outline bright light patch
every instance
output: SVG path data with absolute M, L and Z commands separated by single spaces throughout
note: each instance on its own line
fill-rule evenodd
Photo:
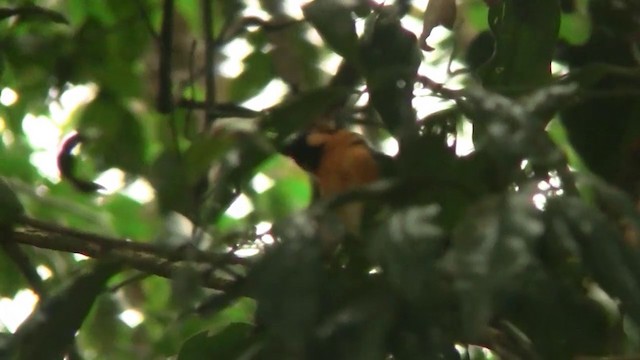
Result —
M 467 347 L 459 344 L 456 344 L 454 345 L 457 352 L 461 355 L 465 355 L 467 352 Z
M 421 34 L 423 25 L 422 20 L 414 17 L 408 16 L 406 16 L 401 19 L 401 25 L 406 29 L 415 34 Z M 435 33 L 437 28 L 435 28 L 432 32 L 432 37 Z
M 5 129 L 6 131 L 6 122 L 4 118 L 0 116 L 0 132 L 4 131 Z
M 29 142 L 34 149 L 56 149 L 60 140 L 61 131 L 51 120 L 51 119 L 45 116 L 35 116 L 32 114 L 26 114 L 22 122 L 22 127 L 27 137 Z
M 255 225 L 255 231 L 257 235 L 262 235 L 266 233 L 271 230 L 272 226 L 272 223 L 263 221 L 264 222 L 259 222 L 259 223 Z
M 120 320 L 125 323 L 125 324 L 131 328 L 134 328 L 144 321 L 144 317 L 142 313 L 136 310 L 132 309 L 130 309 L 123 311 L 119 316 Z
M 232 78 L 239 76 L 243 72 L 245 65 L 241 62 L 253 51 L 253 47 L 245 38 L 236 38 L 227 44 L 222 51 L 227 58 L 227 59 L 221 62 L 219 68 L 220 71 L 225 77 Z
M 243 63 L 235 59 L 226 59 L 219 64 L 218 68 L 220 72 L 224 77 L 232 79 L 237 77 L 243 73 L 245 67 Z
M 274 243 L 275 241 L 274 237 L 272 235 L 268 234 L 265 234 L 260 237 L 260 241 L 264 244 L 269 245 Z
M 124 195 L 142 204 L 147 203 L 151 201 L 155 198 L 155 193 L 153 188 L 148 181 L 142 178 L 138 178 L 138 179 L 125 188 L 122 192 Z
M 561 184 L 561 180 L 560 179 L 557 175 L 554 175 L 549 178 L 549 183 L 552 187 L 556 188 L 560 188 Z
M 334 53 L 330 53 L 321 60 L 319 64 L 320 69 L 327 73 L 331 74 L 335 74 L 337 72 L 338 68 L 341 63 L 342 59 L 343 58 Z
M 75 254 L 74 252 L 73 257 L 76 262 L 79 262 L 84 261 L 89 259 L 90 258 L 82 254 L 76 253 Z
M 283 97 L 287 93 L 288 87 L 281 79 L 275 79 L 270 81 L 260 93 L 241 104 L 243 106 L 253 110 L 260 111 L 266 108 L 276 105 Z
M 226 212 L 228 216 L 235 219 L 239 219 L 243 218 L 253 211 L 254 209 L 253 205 L 250 199 L 244 194 L 240 194 L 236 199 L 229 207 Z
M 257 17 L 263 19 L 267 19 L 270 17 L 268 13 L 264 11 L 261 7 L 259 0 L 246 0 L 246 7 L 243 9 L 242 14 L 243 17 Z
M 246 39 L 242 38 L 236 38 L 225 45 L 222 51 L 223 54 L 230 58 L 241 60 L 245 59 L 253 51 L 253 47 Z
M 237 257 L 244 258 L 254 256 L 258 254 L 260 250 L 258 248 L 254 247 L 249 247 L 247 248 L 243 248 L 236 251 L 234 253 Z
M 356 102 L 355 105 L 357 107 L 363 107 L 367 105 L 369 101 L 370 97 L 368 92 L 363 92 L 359 97 Z
M 312 45 L 321 46 L 325 43 L 324 42 L 322 38 L 318 32 L 313 28 L 311 28 L 306 31 L 304 35 L 305 39 L 309 41 Z
M 32 148 L 43 151 L 34 151 L 30 156 L 30 161 L 38 170 L 42 175 L 53 181 L 58 181 L 59 177 L 57 165 L 57 149 L 61 134 L 59 129 L 47 116 L 35 116 L 31 114 L 27 114 L 22 121 L 22 127 Z
M 458 132 L 456 139 L 456 155 L 461 156 L 465 156 L 471 154 L 475 149 L 473 142 L 473 126 L 471 122 L 464 120 L 462 123 L 461 129 Z
M 358 19 L 353 23 L 355 24 L 356 32 L 357 36 L 360 37 L 364 35 L 366 22 L 362 19 Z
M 312 0 L 285 0 L 282 5 L 285 12 L 294 18 L 299 19 L 303 18 L 302 7 Z
M 37 266 L 36 270 L 38 274 L 42 280 L 46 280 L 52 277 L 53 273 L 52 272 L 47 266 L 43 265 L 38 265 L 40 266 Z
M 98 90 L 97 84 L 89 83 L 84 85 L 75 85 L 63 92 L 59 99 L 59 103 L 53 102 L 50 104 L 49 109 L 52 121 L 59 126 L 66 124 L 69 120 L 72 113 L 81 105 L 88 103 L 94 99 Z
M 446 142 L 449 147 L 454 146 L 456 142 L 456 135 L 452 134 L 448 133 L 450 134 L 446 134 Z
M 255 175 L 251 181 L 251 185 L 255 191 L 259 194 L 260 194 L 266 191 L 274 186 L 275 182 L 275 181 L 263 173 L 259 173 Z
M 384 154 L 391 156 L 396 156 L 399 151 L 399 146 L 398 142 L 395 138 L 391 137 L 390 137 L 386 139 L 381 143 L 381 149 Z
M 538 183 L 538 189 L 542 191 L 546 191 L 550 190 L 551 186 L 546 181 L 542 181 Z
M 60 179 L 59 174 L 59 170 L 57 166 L 57 155 L 55 151 L 34 151 L 30 156 L 30 162 L 33 166 L 37 168 L 38 172 L 44 177 L 55 183 L 57 183 Z
M 0 104 L 1 104 L 8 107 L 9 106 L 13 105 L 18 99 L 19 98 L 17 93 L 13 90 L 11 88 L 5 87 L 0 92 Z
M 10 146 L 14 143 L 15 139 L 14 135 L 12 134 L 14 133 L 9 130 L 6 129 L 2 131 L 2 135 L 1 139 L 4 145 L 6 146 Z
M 115 168 L 111 168 L 99 175 L 95 182 L 100 185 L 104 187 L 103 193 L 108 194 L 114 193 L 118 190 L 124 186 L 125 174 L 120 170 Z
M 542 194 L 535 194 L 534 196 L 533 194 L 532 200 L 534 204 L 534 206 L 540 210 L 543 210 L 545 207 L 547 200 L 546 196 Z
M 413 6 L 421 10 L 425 10 L 429 2 L 429 0 L 413 0 L 412 3 Z
M 38 301 L 38 297 L 34 292 L 28 289 L 18 291 L 13 299 L 7 298 L 0 298 L 0 322 L 12 333 L 14 333 L 21 323 L 30 315 Z
M 551 66 L 551 71 L 554 76 L 563 76 L 568 74 L 569 70 L 568 66 L 564 64 L 554 61 L 552 61 Z

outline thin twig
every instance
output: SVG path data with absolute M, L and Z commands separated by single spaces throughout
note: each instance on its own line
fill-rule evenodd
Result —
M 171 112 L 173 107 L 172 84 L 171 73 L 172 75 L 172 66 L 171 61 L 173 45 L 173 36 L 174 4 L 174 0 L 164 0 L 163 9 L 163 15 L 161 31 L 158 45 L 160 54 L 159 57 L 159 78 L 157 104 L 156 105 L 160 113 L 167 114 Z
M 207 121 L 212 121 L 214 118 L 212 112 L 216 100 L 215 93 L 215 74 L 216 70 L 214 54 L 214 49 L 215 45 L 213 35 L 213 26 L 212 5 L 211 0 L 202 0 L 203 22 L 204 26 L 205 52 L 205 112 Z
M 135 3 L 139 10 L 140 14 L 144 21 L 145 26 L 155 42 L 159 42 L 160 41 L 159 36 L 155 31 L 153 27 L 152 22 L 144 5 L 141 1 L 142 0 L 135 0 Z

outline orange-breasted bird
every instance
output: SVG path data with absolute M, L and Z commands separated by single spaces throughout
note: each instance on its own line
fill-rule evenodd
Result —
M 361 135 L 345 129 L 315 129 L 300 134 L 284 147 L 283 153 L 293 159 L 298 165 L 312 176 L 319 198 L 330 198 L 343 192 L 369 184 L 385 176 L 393 158 L 373 150 Z M 364 207 L 362 203 L 352 202 L 341 207 L 336 211 L 344 224 L 345 228 L 352 234 L 359 234 L 361 226 Z

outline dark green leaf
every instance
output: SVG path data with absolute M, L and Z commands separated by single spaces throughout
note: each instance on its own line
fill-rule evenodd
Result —
M 333 106 L 339 105 L 342 100 L 346 99 L 349 93 L 348 89 L 334 88 L 321 88 L 321 89 L 309 91 L 302 94 L 271 109 L 268 114 L 263 120 L 262 127 L 265 131 L 277 133 L 275 143 L 280 144 L 290 135 L 296 131 L 305 128 L 316 120 Z
M 18 219 L 24 213 L 24 209 L 16 194 L 4 178 L 0 177 L 0 229 L 11 229 Z
M 149 180 L 156 191 L 160 208 L 164 212 L 171 210 L 176 211 L 188 217 L 191 217 L 195 208 L 195 189 L 189 186 L 187 172 L 184 163 L 183 158 L 172 151 L 166 151 L 161 153 L 151 166 L 149 173 Z
M 336 0 L 316 0 L 304 6 L 303 11 L 306 19 L 313 25 L 330 47 L 349 62 L 357 66 L 360 62 L 358 50 L 358 38 L 356 32 L 352 9 L 348 2 Z
M 125 171 L 133 173 L 139 173 L 144 165 L 145 155 L 145 140 L 143 136 L 141 127 L 133 113 L 116 99 L 110 96 L 103 94 L 97 97 L 82 113 L 78 126 L 78 131 L 87 139 L 86 143 L 87 153 L 91 155 L 100 170 L 105 170 L 111 167 L 117 167 Z
M 184 153 L 184 160 L 187 171 L 186 176 L 187 183 L 191 184 L 195 184 L 200 180 L 207 175 L 207 171 L 211 168 L 213 161 L 218 159 L 224 155 L 237 141 L 236 137 L 231 133 L 218 133 L 217 136 L 205 136 L 199 137 L 193 141 L 189 148 Z
M 636 321 L 640 321 L 640 285 L 629 266 L 637 268 L 637 264 L 630 264 L 626 261 L 625 252 L 630 250 L 623 247 L 624 240 L 619 230 L 607 220 L 605 216 L 595 208 L 576 198 L 562 198 L 550 201 L 546 210 L 560 217 L 565 223 L 572 237 L 578 245 L 586 267 L 603 289 L 621 300 L 628 314 Z
M 428 277 L 433 276 L 437 259 L 441 256 L 445 248 L 444 233 L 436 224 L 434 220 L 439 211 L 438 205 L 429 205 L 421 207 L 416 207 L 395 211 L 378 231 L 373 236 L 370 252 L 372 257 L 382 266 L 385 275 L 398 291 L 408 298 L 414 300 L 433 284 L 427 284 Z
M 495 39 L 495 48 L 493 56 L 480 70 L 483 85 L 489 89 L 507 94 L 516 94 L 532 90 L 538 86 L 548 83 L 551 78 L 550 66 L 556 47 L 556 42 L 560 25 L 560 11 L 559 0 L 545 0 L 534 2 L 511 0 L 506 0 L 490 7 L 489 13 L 489 24 Z
M 320 241 L 317 237 L 310 219 L 300 214 L 283 223 L 281 233 L 276 227 L 276 234 L 282 238 L 282 243 L 267 249 L 262 259 L 251 270 L 247 279 L 247 292 L 256 299 L 258 306 L 256 316 L 257 321 L 265 325 L 268 331 L 279 345 L 299 355 L 293 356 L 298 358 L 305 342 L 312 333 L 318 316 L 319 306 L 319 292 L 322 281 L 322 253 Z
M 239 101 L 245 100 L 257 94 L 271 81 L 274 74 L 272 69 L 273 64 L 269 56 L 263 52 L 258 49 L 250 54 L 243 62 L 245 66 L 245 70 L 229 85 L 230 98 Z M 253 46 L 265 46 L 260 44 L 256 45 Z
M 14 355 L 13 359 L 27 360 L 38 359 L 60 359 L 68 349 L 95 301 L 104 290 L 107 282 L 111 276 L 120 271 L 121 265 L 112 261 L 103 261 L 97 263 L 91 270 L 79 276 L 53 296 L 40 303 L 29 318 L 19 327 L 14 336 L 12 344 L 12 348 Z
M 415 115 L 412 104 L 413 91 L 417 76 L 417 71 L 421 61 L 421 53 L 418 47 L 415 35 L 403 28 L 397 15 L 390 12 L 383 11 L 372 14 L 368 20 L 365 34 L 360 47 L 360 56 L 362 60 L 369 93 L 371 98 L 371 102 L 390 131 L 396 135 L 402 130 L 413 127 L 415 122 Z
M 254 326 L 242 323 L 229 324 L 225 329 L 216 333 L 212 333 L 208 331 L 204 331 L 188 339 L 182 346 L 178 355 L 178 360 L 198 360 L 208 358 L 233 359 L 240 359 L 242 355 L 250 351 L 253 347 L 257 345 L 255 336 L 252 336 L 255 330 Z
M 499 197 L 487 197 L 468 211 L 467 215 L 454 230 L 452 241 L 452 249 L 445 258 L 446 265 L 455 276 L 454 284 L 460 296 L 462 309 L 461 317 L 464 321 L 464 330 L 468 336 L 478 336 L 491 319 L 494 310 L 492 306 L 497 300 L 493 297 L 519 289 L 527 272 L 530 276 L 537 263 L 534 251 L 536 245 L 543 232 L 544 228 L 540 211 L 535 208 L 531 200 L 531 190 Z

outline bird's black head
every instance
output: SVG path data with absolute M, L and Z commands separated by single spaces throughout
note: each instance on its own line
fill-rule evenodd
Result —
M 319 144 L 317 145 L 309 143 L 309 132 L 305 132 L 297 135 L 287 142 L 282 150 L 282 153 L 287 156 L 292 158 L 301 168 L 309 172 L 313 172 L 319 167 L 324 149 L 324 144 Z

